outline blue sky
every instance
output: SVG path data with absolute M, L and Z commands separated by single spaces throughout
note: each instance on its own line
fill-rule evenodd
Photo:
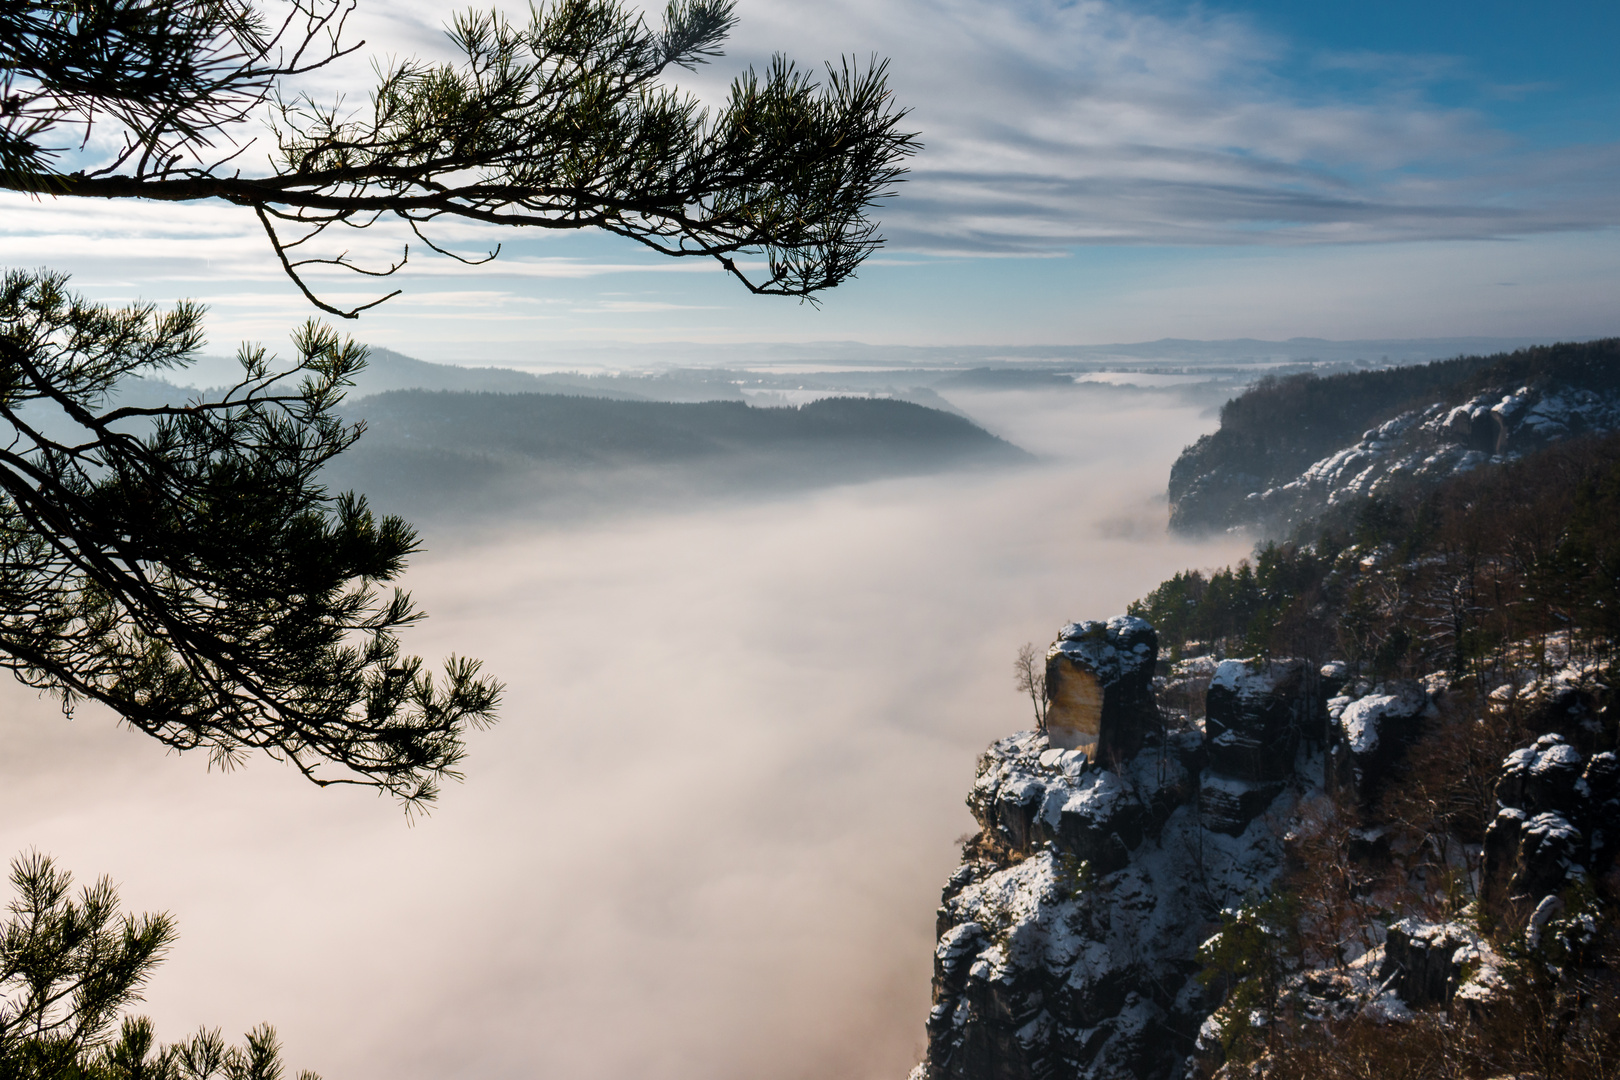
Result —
M 1287 38 L 1307 62 L 1289 74 L 1304 84 L 1311 78 L 1310 56 L 1341 52 L 1400 58 L 1425 56 L 1445 59 L 1456 76 L 1436 80 L 1428 90 L 1432 100 L 1488 113 L 1492 124 L 1541 145 L 1583 141 L 1613 141 L 1620 118 L 1620 79 L 1615 74 L 1614 53 L 1620 42 L 1620 6 L 1588 0 L 1547 0 L 1541 4 L 1514 0 L 1431 0 L 1424 2 L 1361 0 L 1356 3 L 1281 2 L 1213 3 L 1206 7 L 1245 16 Z M 1322 86 L 1329 91 L 1355 87 L 1324 77 Z
M 927 145 L 899 197 L 880 211 L 891 246 L 819 307 L 751 296 L 710 268 L 659 261 L 609 236 L 509 237 L 467 228 L 446 238 L 469 249 L 505 240 L 503 258 L 480 270 L 421 260 L 402 279 L 406 294 L 351 326 L 360 338 L 429 358 L 544 364 L 547 344 L 592 342 L 857 340 L 914 344 L 1093 343 L 1174 337 L 1414 337 L 1468 335 L 1583 337 L 1620 333 L 1620 64 L 1620 5 L 1553 0 L 1541 3 L 1364 0 L 1358 3 L 885 0 L 740 0 L 741 23 L 725 57 L 682 84 L 712 99 L 737 68 L 781 50 L 806 63 L 847 53 L 890 56 L 896 90 Z M 0 259 L 71 270 L 80 288 L 106 299 L 195 297 L 211 304 L 216 348 L 246 337 L 275 341 L 310 311 L 277 272 L 251 217 L 231 208 L 26 203 L 0 202 Z M 376 52 L 434 53 L 449 6 L 412 0 L 371 2 L 360 28 Z M 402 238 L 378 231 L 358 250 L 383 259 Z M 331 281 L 328 291 L 362 299 L 367 281 Z

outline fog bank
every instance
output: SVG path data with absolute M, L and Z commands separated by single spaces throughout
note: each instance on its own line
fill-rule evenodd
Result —
M 881 481 L 774 500 L 539 528 L 476 541 L 433 533 L 406 581 L 432 616 L 406 646 L 436 661 L 451 651 L 479 656 L 509 685 L 501 725 L 472 739 L 467 783 L 448 787 L 435 813 L 411 827 L 393 805 L 354 791 L 318 790 L 264 759 L 232 775 L 207 774 L 203 756 L 177 757 L 87 707 L 73 721 L 9 682 L 0 691 L 0 851 L 46 850 L 83 879 L 110 873 L 132 907 L 173 911 L 181 940 L 149 989 L 147 1009 L 170 1040 L 204 1023 L 238 1033 L 262 1019 L 279 1027 L 290 1064 L 338 1080 L 486 1077 L 898 1080 L 918 1057 L 927 1007 L 935 904 L 970 819 L 962 803 L 983 745 L 1029 722 L 1028 705 L 1012 692 L 1011 659 L 1023 641 L 1047 642 L 1065 619 L 1109 616 L 1177 569 L 1223 563 L 1246 553 L 1245 540 L 1196 545 L 1165 535 L 1164 484 L 1176 452 L 1215 421 L 1165 395 L 948 393 L 975 421 L 1046 459 L 1040 466 Z

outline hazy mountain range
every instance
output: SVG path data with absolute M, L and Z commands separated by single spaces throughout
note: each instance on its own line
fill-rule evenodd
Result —
M 946 398 L 954 392 L 1140 393 L 1117 383 L 1136 383 L 1205 407 L 1215 407 L 1264 374 L 1330 374 L 1389 368 L 1513 343 L 1498 339 L 1334 342 L 1308 338 L 1288 342 L 1167 340 L 1133 345 L 998 348 L 868 347 L 860 344 L 686 346 L 681 344 L 637 348 L 633 363 L 615 370 L 610 362 L 633 359 L 609 345 L 571 353 L 581 360 L 578 371 L 524 371 L 426 362 L 382 347 L 357 379 L 342 411 L 367 426 L 365 438 L 328 468 L 333 488 L 354 488 L 370 495 L 381 507 L 421 519 L 595 513 L 692 498 L 793 489 L 1029 459 L 1024 452 L 980 428 Z M 199 386 L 220 386 L 235 380 L 236 362 L 211 356 L 174 375 Z M 156 384 L 149 392 L 174 393 Z
M 876 370 L 950 371 L 979 367 L 1029 367 L 1080 372 L 1132 370 L 1217 374 L 1220 367 L 1251 369 L 1280 365 L 1365 366 L 1422 362 L 1457 356 L 1495 354 L 1546 342 L 1530 338 L 1455 337 L 1336 341 L 1314 338 L 1269 341 L 1250 339 L 1207 341 L 1180 339 L 1101 345 L 1016 345 L 904 346 L 855 342 L 767 343 L 653 343 L 548 344 L 523 360 L 498 367 L 481 367 L 476 357 L 460 358 L 453 364 L 424 362 L 385 348 L 373 348 L 374 367 L 362 393 L 405 388 L 512 390 L 536 388 L 515 379 L 515 374 L 532 373 L 545 379 L 546 387 L 586 385 L 599 388 L 602 376 L 614 381 L 659 376 L 668 382 L 643 381 L 645 388 L 680 387 L 697 372 L 723 370 L 787 378 L 842 369 L 848 375 Z M 200 386 L 217 385 L 235 376 L 235 362 L 224 356 L 206 356 L 173 380 Z

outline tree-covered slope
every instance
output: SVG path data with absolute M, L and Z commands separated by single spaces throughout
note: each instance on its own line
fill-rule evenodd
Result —
M 1277 534 L 1350 495 L 1366 494 L 1411 477 L 1435 479 L 1533 450 L 1568 435 L 1620 426 L 1620 338 L 1581 344 L 1559 344 L 1488 357 L 1465 357 L 1423 365 L 1321 377 L 1302 375 L 1263 380 L 1222 407 L 1220 428 L 1187 448 L 1172 469 L 1169 485 L 1173 529 L 1188 532 L 1246 526 Z
M 1524 641 L 1551 641 L 1607 664 L 1620 662 L 1620 507 L 1620 433 L 1565 440 L 1503 465 L 1341 504 L 1300 529 L 1294 541 L 1263 545 L 1252 562 L 1212 572 L 1188 570 L 1164 582 L 1131 611 L 1155 624 L 1173 658 L 1187 642 L 1220 656 L 1273 655 L 1346 660 L 1375 679 L 1419 677 L 1438 670 L 1500 680 L 1525 652 Z
M 794 488 L 982 464 L 1011 463 L 1029 459 L 1023 451 L 955 414 L 887 398 L 823 398 L 800 407 L 758 408 L 736 400 L 689 403 L 615 400 L 567 395 L 464 393 L 411 390 L 374 395 L 344 405 L 345 416 L 366 423 L 366 435 L 328 470 L 330 484 L 362 490 L 388 506 L 400 506 L 418 514 L 473 508 L 508 510 L 550 502 L 622 503 L 670 497 L 672 493 Z
M 1178 573 L 1130 609 L 1155 624 L 1171 661 L 1158 698 L 1167 722 L 1201 727 L 1209 754 L 1221 751 L 1215 685 L 1238 671 L 1300 670 L 1311 706 L 1293 784 L 1307 794 L 1291 808 L 1281 796 L 1266 811 L 1289 856 L 1282 874 L 1240 906 L 1210 915 L 1220 926 L 1199 951 L 1208 1017 L 1198 1029 L 1192 1075 L 1223 1080 L 1262 1074 L 1282 1080 L 1335 1080 L 1366 1077 L 1612 1077 L 1620 1056 L 1620 725 L 1620 432 L 1565 438 L 1497 466 L 1349 498 L 1234 568 Z M 1536 378 L 1520 366 L 1509 377 Z

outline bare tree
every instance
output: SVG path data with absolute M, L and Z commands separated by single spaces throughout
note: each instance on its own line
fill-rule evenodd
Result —
M 1018 692 L 1028 695 L 1031 701 L 1038 731 L 1045 732 L 1049 702 L 1045 674 L 1045 657 L 1033 643 L 1027 643 L 1019 648 L 1015 664 L 1015 685 Z

